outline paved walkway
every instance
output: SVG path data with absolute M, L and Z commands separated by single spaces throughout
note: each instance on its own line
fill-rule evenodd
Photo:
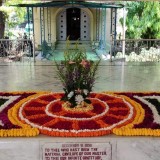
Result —
M 113 62 L 109 62 L 105 61 L 100 64 L 97 76 L 98 77 L 95 84 L 94 91 L 160 91 L 160 63 L 137 63 Z M 37 61 L 36 63 L 24 62 L 0 63 L 0 91 L 26 91 L 33 90 L 40 91 L 38 90 L 51 91 L 57 91 L 55 92 L 63 91 L 61 84 L 57 76 L 55 67 L 54 62 L 48 61 Z

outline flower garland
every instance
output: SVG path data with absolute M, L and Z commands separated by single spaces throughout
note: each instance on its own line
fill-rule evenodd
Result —
M 0 130 L 0 137 L 22 137 L 27 136 L 25 137 L 37 136 L 39 134 L 39 130 L 37 128 L 34 128 L 30 129 L 18 129 L 4 130 Z

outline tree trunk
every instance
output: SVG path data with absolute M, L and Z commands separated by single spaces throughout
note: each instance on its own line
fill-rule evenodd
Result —
M 0 38 L 1 40 L 4 36 L 5 24 L 5 16 L 3 12 L 1 10 L 0 12 Z M 4 0 L 0 0 L 0 6 L 2 6 L 2 1 Z

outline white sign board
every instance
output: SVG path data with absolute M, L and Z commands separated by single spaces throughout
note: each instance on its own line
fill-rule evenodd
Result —
M 75 142 L 77 143 L 46 143 L 41 147 L 42 151 L 42 160 L 111 160 L 111 144 L 109 143 L 81 143 Z

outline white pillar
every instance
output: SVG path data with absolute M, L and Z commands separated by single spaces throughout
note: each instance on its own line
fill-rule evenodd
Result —
M 33 55 L 33 62 L 36 62 L 35 55 L 35 35 L 33 33 L 33 38 L 31 42 L 32 44 L 32 48 L 33 50 L 32 49 Z
M 122 52 L 124 58 L 125 56 L 125 28 L 126 18 L 125 7 L 123 9 L 123 36 L 122 41 L 123 39 L 122 46 Z M 125 5 L 125 1 L 124 4 Z
M 110 42 L 111 46 L 110 51 L 110 60 L 112 63 L 112 53 L 113 41 L 113 34 L 111 32 L 110 37 Z

